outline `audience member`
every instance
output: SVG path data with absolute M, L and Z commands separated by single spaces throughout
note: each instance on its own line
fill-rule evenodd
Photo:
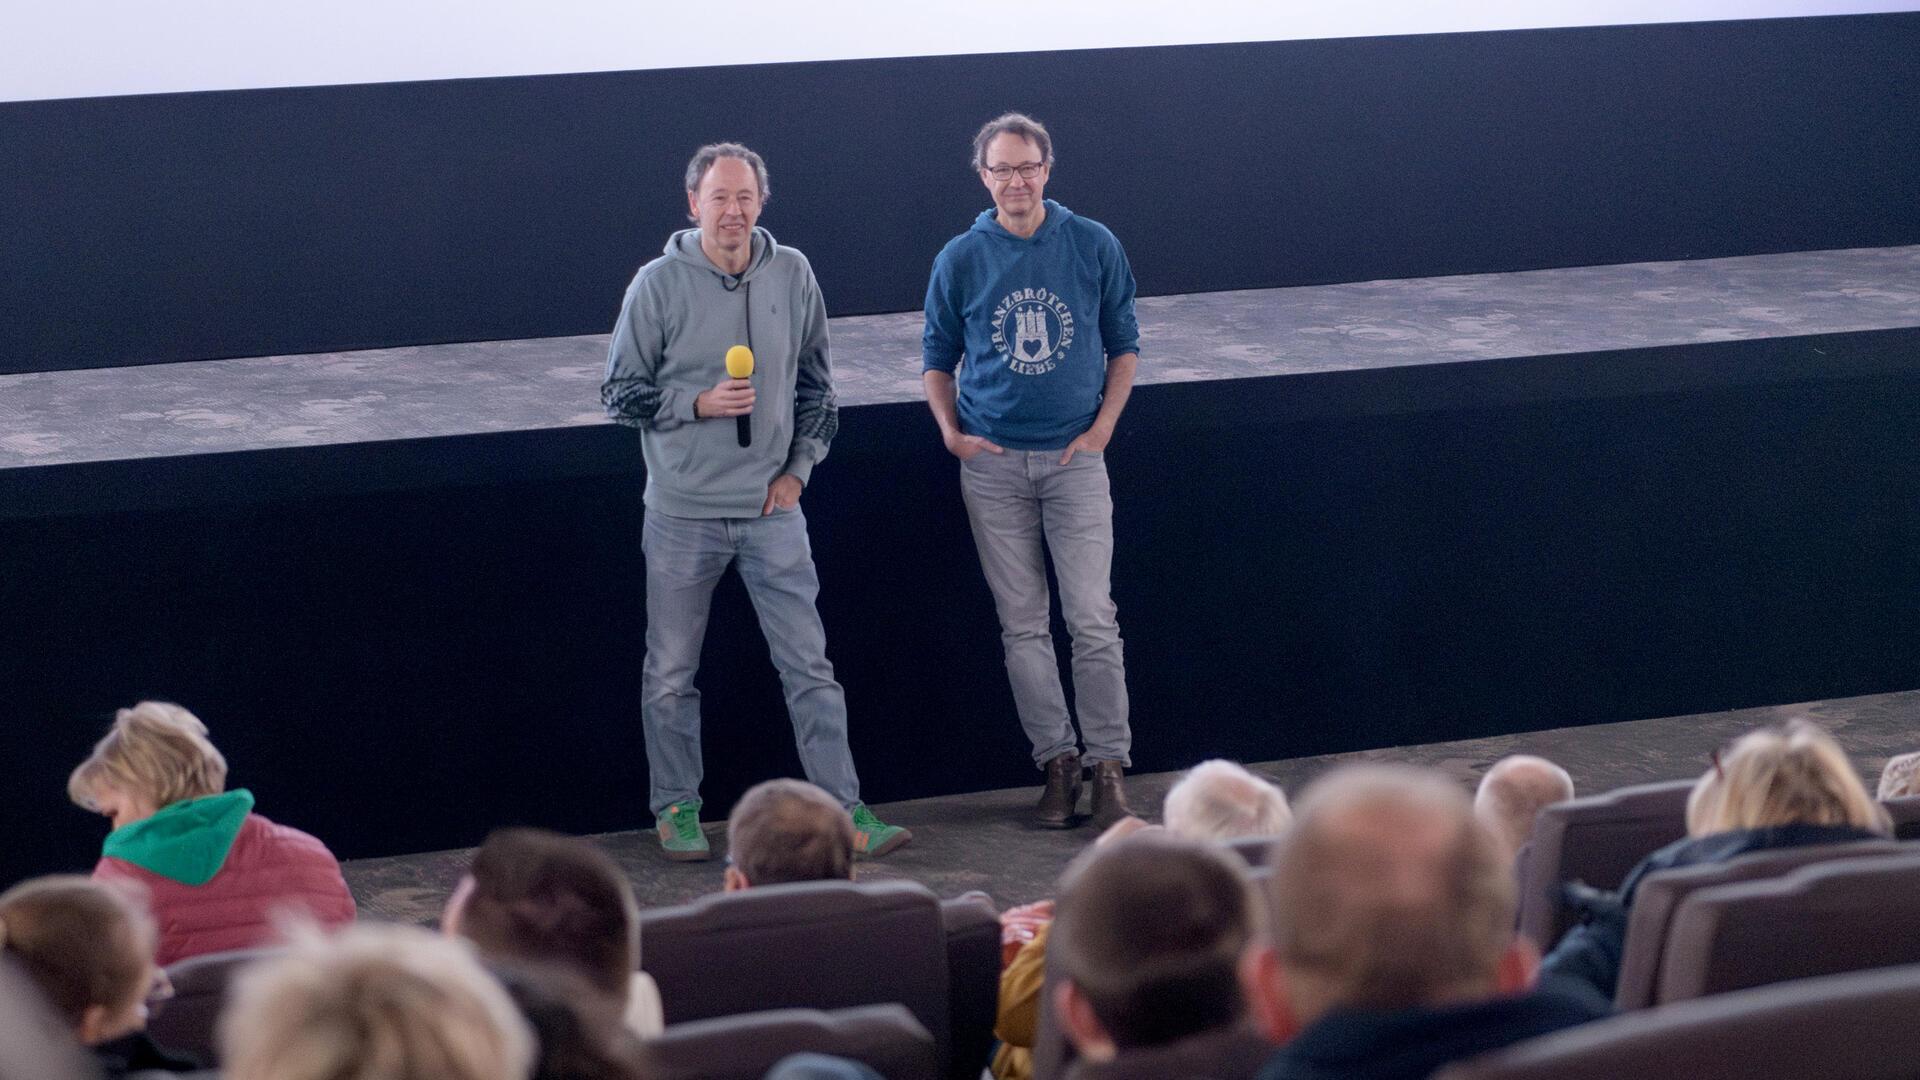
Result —
M 763 1080 L 884 1080 L 877 1072 L 862 1063 L 813 1053 L 794 1054 L 778 1062 L 765 1076 Z
M 847 881 L 853 878 L 854 825 L 847 811 L 831 796 L 811 783 L 790 779 L 775 779 L 758 784 L 744 794 L 734 808 L 728 822 L 728 864 L 724 876 L 726 891 L 786 883 L 830 880 Z
M 1211 845 L 1173 837 L 1141 837 L 1089 852 L 1070 867 L 1063 881 L 1050 948 L 1058 974 L 1053 1003 L 1065 1034 L 1079 1056 L 1068 1076 L 1074 1080 L 1202 1076 L 1224 1080 L 1251 1077 L 1274 1048 L 1244 1023 L 1247 1009 L 1236 974 L 1255 937 L 1261 908 L 1238 860 Z
M 495 965 L 492 970 L 532 1030 L 536 1053 L 531 1080 L 638 1080 L 645 1075 L 643 1044 L 626 1025 L 615 1005 L 575 973 L 557 966 Z
M 1884 767 L 1879 782 L 1876 797 L 1881 801 L 1920 795 L 1920 759 L 1920 752 L 1911 752 L 1890 758 Z
M 1098 848 L 1132 837 L 1143 839 L 1172 835 L 1189 839 L 1221 841 L 1280 834 L 1292 820 L 1284 793 L 1278 786 L 1232 762 L 1216 759 L 1197 764 L 1170 789 L 1162 807 L 1164 826 L 1151 825 L 1138 818 L 1127 816 L 1106 829 L 1095 843 Z M 1054 901 L 1044 900 L 1010 909 L 1002 915 L 1003 970 L 996 1016 L 996 1034 L 1002 1042 L 990 1069 L 996 1080 L 1025 1080 L 1033 1074 L 1031 1049 L 1037 1040 L 1050 925 L 1054 915 Z
M 615 1006 L 638 1036 L 658 1035 L 662 1027 L 662 1005 L 653 978 L 637 970 L 639 957 L 638 907 L 630 884 L 610 857 L 590 841 L 537 829 L 500 829 L 489 835 L 450 899 L 442 919 L 443 932 L 471 940 L 491 962 L 554 965 L 572 972 Z
M 160 1051 L 145 1035 L 149 997 L 165 980 L 154 964 L 155 930 L 148 912 L 120 888 L 75 874 L 30 879 L 0 894 L 0 953 L 14 962 L 61 1016 L 77 1041 L 91 1049 L 103 1073 L 111 1079 L 146 1070 L 175 1071 L 194 1069 L 197 1063 L 176 1059 Z
M 1581 986 L 1533 985 L 1537 953 L 1514 933 L 1517 886 L 1501 844 L 1474 814 L 1467 795 L 1441 774 L 1404 767 L 1366 766 L 1338 770 L 1309 788 L 1299 804 L 1295 824 L 1276 847 L 1270 891 L 1273 948 L 1259 951 L 1243 971 L 1259 1025 L 1275 1041 L 1291 1040 L 1260 1073 L 1261 1080 L 1338 1077 L 1354 1080 L 1417 1080 L 1446 1064 L 1604 1016 L 1608 1005 Z
M 1529 755 L 1510 755 L 1494 763 L 1483 778 L 1475 795 L 1474 810 L 1502 842 L 1510 857 L 1517 855 L 1528 839 L 1539 811 L 1547 806 L 1575 798 L 1574 783 L 1565 769 L 1543 758 Z
M 67 1030 L 66 1020 L 53 1012 L 39 989 L 18 969 L 18 965 L 0 950 L 0 1080 L 101 1080 L 99 1071 Z
M 241 972 L 219 1025 L 224 1080 L 528 1080 L 534 1059 L 533 1035 L 508 996 L 465 944 L 408 927 L 360 925 L 329 939 L 304 934 L 286 951 Z
M 1620 890 L 1589 903 L 1588 921 L 1570 930 L 1546 958 L 1546 971 L 1581 979 L 1610 998 L 1616 990 L 1629 912 L 1639 884 L 1648 874 L 1672 868 L 1722 862 L 1750 852 L 1870 839 L 1891 834 L 1885 812 L 1867 793 L 1843 751 L 1824 730 L 1808 721 L 1794 720 L 1780 728 L 1756 731 L 1739 738 L 1727 752 L 1713 754 L 1711 768 L 1696 782 L 1687 806 L 1688 837 L 1651 854 L 1629 873 Z
M 1277 785 L 1233 762 L 1214 758 L 1194 766 L 1168 791 L 1163 804 L 1163 824 L 1173 834 L 1198 840 L 1225 840 L 1281 834 L 1291 822 L 1291 813 L 1285 794 Z
M 299 913 L 326 925 L 341 925 L 354 919 L 355 906 L 333 855 L 316 838 L 253 813 L 254 797 L 248 790 L 225 791 L 227 764 L 198 718 L 177 705 L 148 701 L 118 712 L 110 730 L 69 777 L 68 794 L 76 804 L 109 817 L 113 826 L 93 874 L 98 879 L 135 881 L 147 892 L 159 929 L 158 962 L 165 966 L 188 956 L 257 946 L 275 940 L 274 915 L 283 911 Z

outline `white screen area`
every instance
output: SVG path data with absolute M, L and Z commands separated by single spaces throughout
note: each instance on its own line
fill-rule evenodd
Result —
M 1030 0 L 1023 4 L 946 0 L 328 0 L 310 4 L 271 0 L 54 0 L 14 4 L 0 35 L 0 101 L 863 58 L 1013 52 L 1851 14 L 1920 10 L 1917 0 L 1239 0 Z

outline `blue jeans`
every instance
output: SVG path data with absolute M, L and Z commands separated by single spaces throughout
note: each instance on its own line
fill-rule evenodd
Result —
M 1043 539 L 1060 589 L 1062 613 L 1072 638 L 1072 678 L 1087 762 L 1114 761 L 1129 766 L 1131 738 L 1122 646 L 1110 585 L 1113 545 L 1111 486 L 1102 453 L 1076 453 L 1069 465 L 1058 464 L 1063 451 L 1009 451 L 999 454 L 983 452 L 961 464 L 961 486 L 982 568 L 992 593 L 1001 626 L 1005 662 L 1018 715 L 1032 747 L 1037 765 L 1077 747 L 1053 646 Z
M 697 798 L 702 775 L 700 695 L 695 683 L 714 588 L 729 563 L 736 563 L 755 609 L 781 681 L 802 764 L 809 780 L 849 807 L 859 802 L 858 783 L 847 740 L 845 695 L 825 654 L 825 633 L 815 605 L 819 585 L 803 513 L 798 507 L 757 518 L 699 519 L 675 517 L 648 509 L 643 524 L 647 612 L 646 651 L 642 672 L 642 713 L 650 776 L 650 805 L 656 816 L 671 805 Z

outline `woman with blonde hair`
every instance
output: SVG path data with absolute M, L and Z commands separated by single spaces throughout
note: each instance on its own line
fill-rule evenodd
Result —
M 67 793 L 78 806 L 106 815 L 115 827 L 105 840 L 95 879 L 136 881 L 148 894 L 159 931 L 157 958 L 163 966 L 188 956 L 256 946 L 275 940 L 274 918 L 282 912 L 304 915 L 324 925 L 339 925 L 353 920 L 355 907 L 334 856 L 316 838 L 253 813 L 254 796 L 245 789 L 226 792 L 227 765 L 199 718 L 177 705 L 148 701 L 118 712 L 111 729 L 70 776 Z
M 1570 930 L 1542 963 L 1542 972 L 1583 979 L 1610 998 L 1616 989 L 1629 912 L 1639 883 L 1650 873 L 1679 867 L 1718 863 L 1752 852 L 1883 838 L 1892 832 L 1885 812 L 1868 793 L 1842 749 L 1824 729 L 1807 720 L 1794 720 L 1778 728 L 1753 731 L 1710 757 L 1710 766 L 1693 788 L 1687 808 L 1688 837 L 1647 856 L 1627 877 L 1619 891 L 1587 901 L 1589 921 Z
M 90 1049 L 106 1077 L 117 1078 L 138 1071 L 192 1069 L 195 1063 L 170 1058 L 144 1037 L 148 1002 L 156 988 L 165 985 L 154 964 L 155 931 L 151 918 L 125 890 L 74 874 L 33 878 L 0 893 L 0 956 L 12 963 L 34 984 L 79 1043 Z

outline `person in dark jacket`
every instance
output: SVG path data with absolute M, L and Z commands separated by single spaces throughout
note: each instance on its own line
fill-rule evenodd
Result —
M 145 1036 L 149 998 L 164 982 L 153 962 L 156 934 L 152 920 L 135 900 L 116 887 L 75 875 L 56 875 L 27 880 L 0 894 L 0 953 L 16 965 L 39 990 L 80 1043 L 91 1050 L 100 1071 L 109 1080 L 147 1071 L 181 1072 L 195 1069 L 198 1064 L 165 1053 Z
M 158 963 L 164 966 L 190 956 L 254 947 L 276 941 L 275 916 L 296 913 L 329 928 L 352 922 L 357 911 L 336 859 L 318 839 L 254 813 L 254 796 L 245 789 L 225 791 L 227 765 L 199 718 L 179 705 L 148 701 L 118 711 L 113 726 L 69 777 L 68 794 L 75 804 L 108 817 L 113 825 L 92 876 L 100 880 L 134 882 L 146 894 L 159 929 Z
M 1697 783 L 1688 802 L 1688 837 L 1652 853 L 1631 871 L 1617 892 L 1579 891 L 1574 901 L 1585 910 L 1586 921 L 1572 928 L 1545 958 L 1543 971 L 1578 980 L 1611 999 L 1617 987 L 1631 905 L 1641 882 L 1652 873 L 1680 867 L 1720 863 L 1751 852 L 1873 839 L 1891 835 L 1886 813 L 1869 795 L 1839 745 L 1821 728 L 1807 720 L 1795 720 L 1779 728 L 1752 732 L 1713 757 L 1712 766 Z
M 1365 766 L 1338 770 L 1309 788 L 1297 807 L 1294 827 L 1276 844 L 1271 887 L 1272 948 L 1256 951 L 1242 970 L 1254 1015 L 1268 1037 L 1286 1044 L 1258 1074 L 1261 1080 L 1422 1080 L 1447 1064 L 1602 1017 L 1608 1003 L 1578 984 L 1535 983 L 1537 952 L 1513 931 L 1518 892 L 1504 846 L 1474 814 L 1467 794 L 1441 773 L 1404 767 Z

